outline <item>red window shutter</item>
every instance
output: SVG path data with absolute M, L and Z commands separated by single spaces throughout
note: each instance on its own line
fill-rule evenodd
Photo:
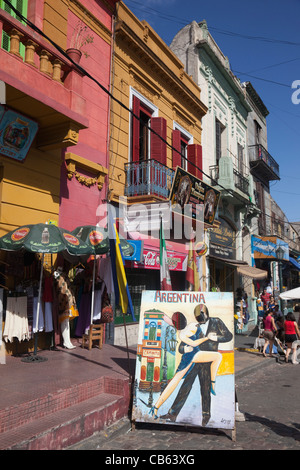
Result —
M 136 117 L 132 115 L 132 158 L 131 158 L 133 162 L 138 162 L 139 160 L 139 141 L 140 125 L 140 121 Z M 135 96 L 133 96 L 132 110 L 134 114 L 135 115 L 139 117 L 140 115 L 140 105 L 141 103 L 139 99 Z
M 174 148 L 172 151 L 172 167 L 175 171 L 177 166 L 181 167 L 181 132 L 178 130 L 173 130 L 172 135 L 172 147 Z
M 155 133 L 151 131 L 151 159 L 154 159 L 160 162 L 161 164 L 166 165 L 167 161 L 167 146 L 166 142 L 167 136 L 167 123 L 165 118 L 159 117 L 151 117 L 151 127 Z
M 188 145 L 187 149 L 188 167 L 188 171 L 192 174 L 198 178 L 202 180 L 203 178 L 202 173 L 199 169 L 203 170 L 202 169 L 202 146 L 199 144 L 190 144 L 192 145 Z

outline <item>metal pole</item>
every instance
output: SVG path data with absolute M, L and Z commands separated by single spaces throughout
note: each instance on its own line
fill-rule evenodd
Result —
M 90 325 L 94 324 L 93 323 L 94 305 L 94 300 L 95 282 L 96 258 L 96 254 L 94 257 L 93 272 L 92 287 L 92 291 L 91 308 L 91 312 Z
M 42 283 L 43 273 L 44 257 L 45 253 L 42 253 L 41 267 L 40 276 L 39 286 L 38 301 L 37 305 L 36 324 L 35 340 L 34 349 L 34 355 L 38 354 L 37 353 L 37 349 L 38 329 L 39 322 L 40 308 L 41 303 Z

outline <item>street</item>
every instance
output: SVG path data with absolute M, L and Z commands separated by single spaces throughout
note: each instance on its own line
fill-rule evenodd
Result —
M 232 441 L 232 432 L 227 430 L 197 429 L 185 429 L 181 427 L 158 425 L 149 426 L 143 423 L 137 423 L 135 430 L 131 430 L 130 420 L 122 420 L 111 427 L 70 448 L 70 450 L 103 450 L 103 462 L 107 464 L 127 463 L 134 467 L 139 465 L 138 460 L 121 460 L 124 454 L 127 459 L 140 456 L 140 462 L 147 462 L 153 464 L 164 463 L 158 461 L 158 451 L 163 451 L 164 455 L 170 454 L 170 462 L 178 464 L 183 463 L 196 463 L 198 454 L 192 451 L 203 450 L 300 450 L 300 410 L 298 404 L 298 400 L 300 388 L 300 365 L 286 364 L 282 362 L 276 363 L 275 359 L 266 358 L 266 361 L 272 361 L 271 365 L 255 369 L 252 373 L 236 379 L 236 387 L 239 405 L 239 411 L 245 416 L 245 421 L 236 421 L 236 440 Z M 148 452 L 134 452 L 143 450 Z M 171 456 L 177 461 L 171 460 Z

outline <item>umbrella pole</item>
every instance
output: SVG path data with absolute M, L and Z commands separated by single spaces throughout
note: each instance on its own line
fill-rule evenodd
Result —
M 36 325 L 36 331 L 34 335 L 34 351 L 33 356 L 29 356 L 23 359 L 22 358 L 22 362 L 42 362 L 47 361 L 47 358 L 43 357 L 37 355 L 37 351 L 38 331 L 39 320 L 40 308 L 41 301 L 42 285 L 43 273 L 44 257 L 44 253 L 42 253 L 41 268 L 39 284 L 39 289 L 37 306 Z
M 94 298 L 95 284 L 95 280 L 96 262 L 96 254 L 94 257 L 93 271 L 92 286 L 92 291 L 91 308 L 91 312 L 90 325 L 94 324 L 93 323 L 94 305 Z
M 38 354 L 37 353 L 37 349 L 38 329 L 39 322 L 40 308 L 41 301 L 42 285 L 43 271 L 44 257 L 44 253 L 42 254 L 41 267 L 40 275 L 39 286 L 38 301 L 37 306 L 36 325 L 35 339 L 34 350 L 34 355 Z

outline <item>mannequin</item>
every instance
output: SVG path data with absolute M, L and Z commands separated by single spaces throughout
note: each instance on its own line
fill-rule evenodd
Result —
M 62 268 L 57 268 L 53 275 L 55 288 L 58 298 L 58 307 L 59 323 L 61 327 L 61 330 L 63 342 L 63 346 L 68 349 L 74 349 L 76 346 L 73 345 L 70 339 L 70 326 L 69 321 L 77 316 L 78 316 L 75 299 L 71 291 L 70 284 L 66 274 L 62 272 Z

